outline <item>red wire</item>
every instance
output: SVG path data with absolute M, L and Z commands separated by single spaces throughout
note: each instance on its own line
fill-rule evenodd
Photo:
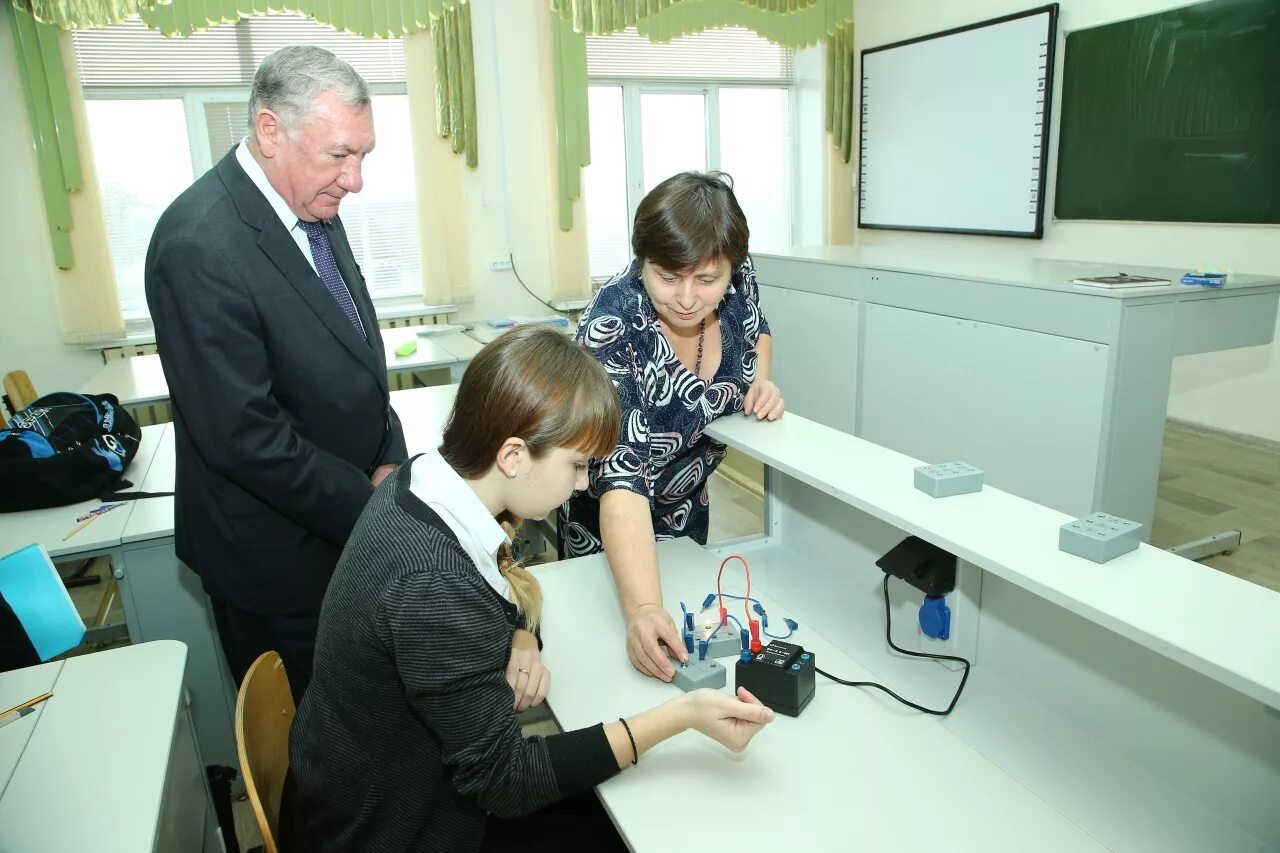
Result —
M 750 602 L 751 598 L 751 580 L 749 563 L 742 556 L 733 554 L 726 557 L 721 563 L 717 577 L 717 585 L 718 605 L 723 611 L 723 595 L 721 587 L 721 579 L 725 566 L 732 560 L 738 560 L 744 567 L 746 578 L 746 596 L 744 600 L 744 609 L 749 627 L 751 620 Z

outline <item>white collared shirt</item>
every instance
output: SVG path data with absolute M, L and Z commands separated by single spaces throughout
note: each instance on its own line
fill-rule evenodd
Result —
M 237 161 L 254 184 L 262 193 L 312 268 L 316 268 L 308 237 L 298 224 L 299 219 L 276 189 L 271 185 L 262 167 L 254 158 L 247 145 L 249 137 L 245 136 L 237 147 L 236 152 Z
M 509 600 L 510 583 L 500 573 L 497 562 L 497 551 L 509 538 L 481 500 L 462 477 L 458 475 L 435 449 L 413 460 L 411 471 L 410 490 L 419 499 L 439 515 L 457 537 L 463 549 L 471 558 L 486 581 L 500 596 Z

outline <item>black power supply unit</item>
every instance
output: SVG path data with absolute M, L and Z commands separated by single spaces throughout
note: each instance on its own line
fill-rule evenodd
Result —
M 796 717 L 814 697 L 816 686 L 816 659 L 814 654 L 807 652 L 800 646 L 775 640 L 747 661 L 739 660 L 735 670 L 736 686 L 746 688 L 764 704 L 776 712 Z

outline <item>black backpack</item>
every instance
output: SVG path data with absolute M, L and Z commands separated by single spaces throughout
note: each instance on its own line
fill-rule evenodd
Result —
M 0 513 L 63 505 L 95 498 L 106 498 L 117 489 L 133 485 L 121 477 L 138 450 L 141 438 L 141 428 L 114 395 L 84 395 L 59 391 L 36 399 L 30 406 L 11 417 L 0 434 Z

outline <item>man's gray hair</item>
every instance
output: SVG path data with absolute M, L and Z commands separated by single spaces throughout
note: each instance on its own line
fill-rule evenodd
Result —
M 369 106 L 371 102 L 367 85 L 363 79 L 349 64 L 323 48 L 309 45 L 291 45 L 277 50 L 264 58 L 255 74 L 249 106 L 249 130 L 255 132 L 255 118 L 262 109 L 269 109 L 280 117 L 288 134 L 293 138 L 310 117 L 315 102 L 323 93 L 332 93 L 347 106 Z

